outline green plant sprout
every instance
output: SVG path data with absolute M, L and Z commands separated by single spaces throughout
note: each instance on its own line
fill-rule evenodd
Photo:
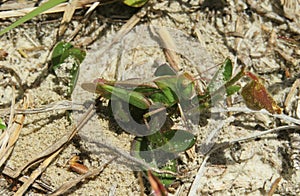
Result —
M 67 84 L 69 87 L 68 95 L 71 95 L 73 91 L 77 81 L 79 73 L 79 67 L 86 55 L 86 52 L 81 50 L 77 48 L 74 48 L 72 44 L 63 42 L 58 42 L 60 43 L 57 43 L 53 50 L 51 58 L 52 66 L 54 72 L 55 74 L 58 69 L 60 69 L 62 64 L 69 58 L 73 58 L 74 62 L 70 70 L 70 75 L 69 73 L 70 80 L 67 81 Z
M 7 128 L 4 121 L 0 118 L 0 130 L 5 130 Z

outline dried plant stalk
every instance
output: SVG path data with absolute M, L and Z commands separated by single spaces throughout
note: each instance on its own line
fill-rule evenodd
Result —
M 31 160 L 29 161 L 17 170 L 13 176 L 10 176 L 14 178 L 15 178 L 19 176 L 23 170 L 24 170 L 34 164 L 41 161 L 44 158 L 48 156 L 51 156 L 51 154 L 55 153 L 64 146 L 67 142 L 71 140 L 75 135 L 82 127 L 87 121 L 94 113 L 93 108 L 93 106 L 90 106 L 90 107 L 87 111 L 83 116 L 83 117 L 79 122 L 77 126 L 78 127 L 74 126 L 72 130 L 63 136 L 55 143 L 49 146 L 46 150 L 39 154 Z
M 59 28 L 59 36 L 62 36 L 66 30 L 67 29 L 67 25 L 71 20 L 74 13 L 76 9 L 76 5 L 78 4 L 79 0 L 74 0 L 66 6 L 65 9 L 63 17 L 61 21 L 61 24 Z
M 40 166 L 35 170 L 32 173 L 28 179 L 18 190 L 15 194 L 15 196 L 20 196 L 24 195 L 24 194 L 27 190 L 32 183 L 33 185 L 33 183 L 45 170 L 56 156 L 60 153 L 63 148 L 61 148 L 58 150 L 50 156 L 44 160 Z
M 87 173 L 80 176 L 75 179 L 68 182 L 67 182 L 60 187 L 51 194 L 48 196 L 57 196 L 65 193 L 70 189 L 75 186 L 80 182 L 85 179 L 90 178 L 91 178 L 98 175 L 104 170 L 107 165 L 115 159 L 117 158 L 115 157 L 112 158 L 106 162 L 102 164 L 99 168 L 93 169 L 87 172 Z
M 1 19 L 17 17 L 23 16 L 32 11 L 37 8 L 35 7 L 31 8 L 26 8 L 17 10 L 5 11 L 0 12 L 0 17 Z M 63 3 L 50 9 L 42 13 L 45 14 L 49 14 L 53 13 L 64 12 L 65 11 L 65 7 L 69 4 L 67 3 Z M 90 7 L 92 2 L 93 3 L 97 1 L 98 0 L 81 0 L 80 2 L 79 0 L 75 6 L 75 9 L 80 9 L 84 7 Z
M 71 101 L 67 100 L 62 100 L 60 101 L 54 102 L 47 105 L 44 105 L 38 108 L 28 109 L 14 109 L 14 113 L 17 114 L 33 114 L 42 113 L 59 110 L 81 110 L 83 109 L 83 105 L 81 104 L 77 104 Z M 0 115 L 5 115 L 10 114 L 10 110 L 9 108 L 7 109 L 0 109 Z
M 1 146 L 0 151 L 0 167 L 3 165 L 10 155 L 17 140 L 18 140 L 21 129 L 22 129 L 23 123 L 25 119 L 25 115 L 18 116 L 14 117 L 14 106 L 15 100 L 14 89 L 13 91 L 13 98 L 12 102 L 10 118 L 9 122 L 8 127 L 3 133 L 0 137 L 0 142 Z M 23 108 L 26 109 L 28 106 L 27 102 L 26 104 L 25 102 Z

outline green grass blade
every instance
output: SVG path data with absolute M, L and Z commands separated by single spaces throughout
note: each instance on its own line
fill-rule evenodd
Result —
M 123 3 L 129 6 L 134 7 L 141 7 L 145 4 L 146 4 L 148 0 L 123 0 Z
M 12 24 L 6 28 L 0 31 L 0 36 L 4 34 L 14 28 L 20 25 L 36 16 L 45 11 L 61 3 L 67 1 L 65 0 L 49 0 L 49 1 L 43 4 L 27 14 Z
M 5 124 L 1 118 L 0 119 L 0 130 L 5 130 L 7 128 Z

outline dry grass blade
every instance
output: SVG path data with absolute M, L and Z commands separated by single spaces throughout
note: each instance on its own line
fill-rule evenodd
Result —
M 291 88 L 289 93 L 288 94 L 284 103 L 284 107 L 288 107 L 288 105 L 289 105 L 293 95 L 294 95 L 297 88 L 298 87 L 300 86 L 300 79 L 297 79 L 293 84 Z
M 117 158 L 115 157 L 113 157 L 113 158 L 102 164 L 99 168 L 91 170 L 85 174 L 82 175 L 75 179 L 68 182 L 64 184 L 56 190 L 51 194 L 48 196 L 57 196 L 65 193 L 71 188 L 75 186 L 80 182 L 85 179 L 90 178 L 91 178 L 98 175 L 104 170 L 107 165 L 115 159 Z
M 5 11 L 0 12 L 0 17 L 1 19 L 8 18 L 18 17 L 23 16 L 32 11 L 36 8 L 34 7 L 32 8 L 26 8 L 17 10 Z M 69 4 L 67 3 L 63 3 L 50 9 L 42 13 L 45 14 L 49 14 L 53 13 L 64 12 L 65 11 L 65 7 Z M 75 9 L 80 9 L 84 7 L 88 7 L 92 6 L 90 4 L 97 1 L 98 0 L 80 0 L 82 1 L 78 1 L 78 3 L 74 6 L 76 6 Z
M 14 110 L 15 100 L 14 87 L 13 89 L 13 96 L 11 108 L 10 118 L 7 130 L 6 129 L 0 137 L 0 142 L 1 146 L 0 151 L 0 167 L 1 167 L 10 155 L 17 140 L 18 140 L 21 129 L 23 125 L 24 119 L 25 121 L 25 116 L 23 115 L 14 117 Z M 26 109 L 28 105 L 25 103 L 23 107 Z
M 76 9 L 76 5 L 77 5 L 79 0 L 74 0 L 72 1 L 70 2 L 72 3 L 68 3 L 68 4 L 65 8 L 64 14 L 62 19 L 61 24 L 59 28 L 59 36 L 62 36 L 66 30 L 67 28 L 68 23 L 70 22 L 74 13 Z
M 300 120 L 286 115 L 282 113 L 283 114 L 272 114 L 264 109 L 260 110 L 252 110 L 246 107 L 229 107 L 225 109 L 223 108 L 212 108 L 212 111 L 210 111 L 214 113 L 227 112 L 234 112 L 251 113 L 258 113 L 270 115 L 270 116 L 281 119 L 287 122 L 293 123 L 299 125 L 300 125 Z
M 227 120 L 223 120 L 219 123 L 216 123 L 216 125 L 215 127 L 205 139 L 205 140 L 201 146 L 200 148 L 200 152 L 203 154 L 205 154 L 210 151 L 210 149 L 214 146 L 215 142 L 214 141 L 220 131 L 225 125 L 226 124 L 228 124 L 234 121 L 234 117 L 232 116 L 226 119 Z
M 77 26 L 73 32 L 67 40 L 67 42 L 71 42 L 78 33 L 83 26 L 89 19 L 91 15 L 91 14 L 97 7 L 100 3 L 101 2 L 96 2 L 92 4 L 92 5 L 85 14 L 84 17 L 84 18 L 81 22 L 81 23 L 77 25 Z
M 140 196 L 144 196 L 145 195 L 144 192 L 145 188 L 143 180 L 143 173 L 140 171 L 138 171 L 137 174 L 139 184 L 141 192 L 140 191 Z
M 193 182 L 189 191 L 188 196 L 193 196 L 197 195 L 198 188 L 198 184 L 199 185 L 201 181 L 201 177 L 202 177 L 205 171 L 205 167 L 206 163 L 210 156 L 208 155 L 207 154 L 201 164 L 200 168 L 198 170 L 195 178 Z
M 50 156 L 51 154 L 55 153 L 61 149 L 66 143 L 72 139 L 75 135 L 84 125 L 94 113 L 92 104 L 79 122 L 77 126 L 78 127 L 74 126 L 73 129 L 69 132 L 67 133 L 62 137 L 55 143 L 51 145 L 44 151 L 36 156 L 36 157 L 29 161 L 17 170 L 13 176 L 10 176 L 14 178 L 15 178 L 19 176 L 23 170 L 24 170 L 34 164 L 41 161 L 44 157 Z
M 10 108 L 9 111 L 10 109 L 10 114 L 8 126 L 7 130 L 1 134 L 0 138 L 1 146 L 0 151 L 0 155 L 3 154 L 5 154 L 6 148 L 9 140 L 9 136 L 11 131 L 10 127 L 12 126 L 12 121 L 14 116 L 14 112 L 15 98 L 14 90 L 13 91 L 13 99 L 11 103 L 12 103 Z M 14 87 L 12 88 L 14 89 Z
M 134 163 L 138 165 L 147 170 L 150 170 L 160 174 L 170 174 L 174 176 L 178 176 L 178 174 L 171 171 L 165 170 L 160 170 L 154 167 L 147 163 L 143 160 L 132 156 L 127 152 L 111 145 L 110 144 L 106 144 L 98 141 L 93 138 L 92 139 L 86 136 L 82 135 L 81 138 L 91 143 L 92 143 L 101 148 L 102 147 L 106 148 L 110 150 L 114 153 L 119 155 L 130 161 L 130 164 Z M 97 151 L 94 151 L 95 154 L 97 154 Z
M 62 100 L 60 101 L 48 104 L 39 108 L 29 109 L 15 109 L 14 112 L 16 114 L 32 114 L 43 113 L 58 110 L 81 110 L 83 109 L 83 105 L 81 104 L 77 104 L 71 101 L 67 100 Z M 10 114 L 10 110 L 9 108 L 7 109 L 0 109 L 0 115 L 5 115 Z
M 140 11 L 132 16 L 121 28 L 116 35 L 111 44 L 112 45 L 116 43 L 123 37 L 131 30 L 132 30 L 135 25 L 141 20 L 141 18 L 145 16 L 147 12 L 146 11 L 148 6 L 147 5 L 149 4 L 145 4 L 140 10 Z
M 51 192 L 55 190 L 52 187 L 45 183 L 39 180 L 37 180 L 32 184 L 32 188 L 33 186 L 34 188 L 43 192 Z M 8 167 L 4 167 L 4 169 L 2 171 L 3 174 L 10 177 L 11 176 L 13 175 L 14 171 Z M 19 178 L 18 177 L 18 181 L 25 183 L 27 181 L 28 177 L 27 176 L 23 176 Z
M 27 164 L 16 172 L 14 176 L 17 176 L 28 166 L 39 160 L 44 157 L 48 156 L 41 164 L 37 169 L 33 171 L 31 175 L 28 179 L 18 190 L 15 195 L 23 195 L 25 192 L 29 187 L 42 173 L 49 165 L 58 154 L 63 150 L 63 146 L 74 137 L 74 136 L 78 131 L 85 123 L 89 118 L 91 114 L 93 114 L 92 109 L 92 105 L 87 112 L 84 115 L 78 126 L 73 128 L 72 131 L 63 136 L 59 141 L 45 151 L 48 153 L 42 153 L 42 156 L 39 156 L 34 159 Z
M 155 31 L 158 35 L 163 45 L 163 50 L 165 54 L 167 60 L 175 71 L 179 72 L 180 59 L 178 55 L 177 55 L 175 51 L 179 51 L 176 48 L 176 46 L 171 36 L 167 30 L 166 28 L 158 28 L 158 30 L 156 30 L 153 28 L 152 27 L 152 31 Z
M 15 196 L 22 196 L 36 179 L 38 177 L 42 174 L 56 156 L 61 152 L 62 148 L 61 148 L 55 152 L 50 156 L 44 160 L 38 168 L 32 172 L 32 173 L 28 179 L 18 190 L 15 194 Z
M 272 185 L 270 190 L 267 195 L 270 196 L 272 196 L 276 190 L 278 186 L 280 181 L 281 181 L 282 177 L 278 177 L 274 182 Z
M 233 144 L 237 142 L 243 142 L 255 139 L 264 135 L 268 134 L 273 133 L 284 130 L 291 130 L 293 131 L 300 130 L 300 126 L 296 125 L 287 125 L 285 126 L 278 127 L 271 129 L 270 129 L 266 131 L 260 132 L 260 133 L 245 137 L 236 139 L 229 142 L 228 143 L 229 145 Z
M 284 130 L 290 130 L 294 131 L 296 130 L 300 130 L 300 126 L 294 125 L 292 126 L 283 126 L 272 129 L 266 131 L 260 132 L 260 133 L 245 137 L 236 139 L 218 144 L 207 153 L 204 158 L 193 182 L 190 188 L 190 190 L 188 196 L 191 196 L 198 195 L 197 193 L 199 188 L 198 184 L 199 185 L 201 181 L 201 177 L 202 177 L 205 171 L 205 168 L 207 160 L 209 159 L 211 154 L 222 148 L 227 148 L 232 145 L 238 142 L 243 142 L 250 141 L 267 134 L 273 133 Z

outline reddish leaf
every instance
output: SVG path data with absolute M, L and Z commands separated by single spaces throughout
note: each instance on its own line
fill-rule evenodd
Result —
M 167 196 L 168 194 L 167 190 L 166 189 L 156 176 L 153 175 L 149 169 L 148 172 L 148 178 L 153 191 L 154 191 L 154 195 L 157 196 Z
M 257 76 L 250 72 L 247 72 L 244 74 L 253 80 L 247 84 L 247 85 L 243 87 L 241 94 L 243 97 L 248 108 L 255 110 L 258 110 L 265 109 L 271 113 L 273 114 L 275 113 L 280 114 L 283 110 L 278 106 L 273 98 L 268 92 Z
M 79 160 L 79 156 L 73 156 L 69 161 L 70 169 L 75 172 L 79 174 L 86 174 L 88 171 L 89 170 L 88 167 L 77 162 Z

